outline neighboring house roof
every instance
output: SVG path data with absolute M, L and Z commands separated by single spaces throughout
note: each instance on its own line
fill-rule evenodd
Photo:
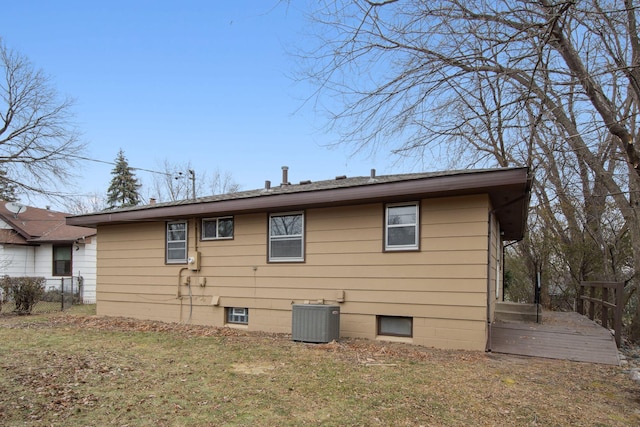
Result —
M 4 221 L 11 229 L 0 229 L 0 243 L 5 244 L 20 244 L 25 245 L 29 244 L 65 242 L 73 242 L 96 234 L 96 230 L 92 228 L 83 227 L 66 224 L 66 218 L 70 214 L 32 207 L 28 207 L 17 214 L 7 209 L 7 202 L 2 201 L 0 204 L 0 220 Z
M 272 188 L 268 181 L 263 189 L 251 190 L 186 200 L 115 209 L 66 218 L 67 224 L 94 227 L 98 225 L 168 220 L 197 216 L 233 214 L 360 204 L 379 202 L 405 201 L 415 199 L 474 194 L 488 194 L 503 230 L 505 240 L 519 240 L 523 236 L 526 222 L 532 179 L 527 168 L 503 168 L 493 169 L 453 171 L 375 176 L 374 171 L 367 177 L 339 177 L 335 179 L 315 182 L 305 181 L 293 185 L 287 182 Z

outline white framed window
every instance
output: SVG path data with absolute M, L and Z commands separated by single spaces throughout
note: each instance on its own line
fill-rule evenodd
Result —
M 293 212 L 295 213 L 271 214 L 269 218 L 269 249 L 268 259 L 272 262 L 297 262 L 304 261 L 304 214 L 301 212 Z
M 419 249 L 419 208 L 418 203 L 393 204 L 387 205 L 385 211 L 385 250 L 390 251 L 411 250 L 415 250 Z
M 377 334 L 380 335 L 390 336 L 409 337 L 413 336 L 413 317 L 389 316 L 378 315 L 377 318 Z
M 202 228 L 201 239 L 204 240 L 232 239 L 234 232 L 234 221 L 233 217 L 229 216 L 228 217 L 208 218 L 202 220 Z
M 169 264 L 187 263 L 187 221 L 175 221 L 173 222 L 168 222 L 166 228 L 166 262 Z
M 249 312 L 248 308 L 228 307 L 226 310 L 226 319 L 227 323 L 244 324 L 248 324 L 249 318 Z

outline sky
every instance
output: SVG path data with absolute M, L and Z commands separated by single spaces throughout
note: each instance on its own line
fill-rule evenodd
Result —
M 142 196 L 149 198 L 153 175 L 145 170 L 161 170 L 165 160 L 175 164 L 191 164 L 198 175 L 218 170 L 230 174 L 243 190 L 262 188 L 268 179 L 276 186 L 281 182 L 281 166 L 289 166 L 289 182 L 330 179 L 340 175 L 355 176 L 368 175 L 373 167 L 380 174 L 412 172 L 401 168 L 387 154 L 353 155 L 351 147 L 328 148 L 337 140 L 337 135 L 326 132 L 327 120 L 304 102 L 315 88 L 292 77 L 299 69 L 292 51 L 308 42 L 304 29 L 310 24 L 304 16 L 304 2 L 280 2 L 273 0 L 193 1 L 140 0 L 130 1 L 66 1 L 23 0 L 3 2 L 0 35 L 6 46 L 28 57 L 34 66 L 50 76 L 52 84 L 61 95 L 73 98 L 75 119 L 87 148 L 83 156 L 103 162 L 113 162 L 121 148 L 143 185 Z M 68 188 L 71 194 L 107 193 L 113 165 L 83 160 L 77 172 L 76 187 Z

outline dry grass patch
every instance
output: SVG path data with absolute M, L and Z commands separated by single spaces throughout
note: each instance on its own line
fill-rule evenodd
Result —
M 519 425 L 590 425 L 623 426 L 640 424 L 640 389 L 621 368 L 562 361 L 499 356 L 478 352 L 444 351 L 406 345 L 355 340 L 320 345 L 293 343 L 287 335 L 251 333 L 236 330 L 84 315 L 63 314 L 25 317 L 0 317 L 0 423 L 10 426 L 41 425 L 90 426 L 214 426 L 227 425 L 278 426 L 317 425 L 338 426 L 357 425 L 406 426 Z

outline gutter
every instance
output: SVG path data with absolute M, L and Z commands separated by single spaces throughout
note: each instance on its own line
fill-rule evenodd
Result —
M 252 213 L 277 209 L 326 207 L 369 203 L 381 201 L 389 202 L 405 200 L 409 198 L 422 198 L 488 193 L 521 192 L 521 185 L 526 183 L 526 169 L 512 169 L 461 175 L 440 176 L 400 181 L 384 182 L 373 185 L 359 185 L 302 191 L 294 191 L 287 186 L 287 191 L 262 193 L 247 197 L 211 201 L 205 200 L 193 203 L 184 203 L 162 206 L 152 205 L 119 211 L 103 212 L 67 217 L 66 224 L 70 225 L 94 227 L 100 224 L 115 224 L 120 223 L 157 220 L 214 214 L 237 213 Z

